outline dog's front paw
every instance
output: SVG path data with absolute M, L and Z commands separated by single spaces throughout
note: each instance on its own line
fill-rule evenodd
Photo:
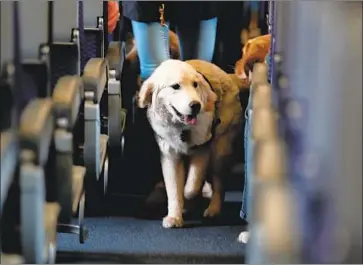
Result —
M 184 222 L 182 217 L 177 217 L 167 216 L 163 218 L 163 220 L 162 224 L 164 228 L 178 228 L 182 227 Z
M 204 212 L 203 216 L 206 217 L 211 218 L 219 216 L 221 213 L 221 205 L 218 203 L 210 203 L 208 207 Z
M 199 189 L 195 189 L 195 187 L 190 185 L 186 185 L 184 189 L 184 197 L 188 200 L 194 199 L 196 197 L 200 194 L 200 190 Z M 205 198 L 211 199 L 213 194 L 211 183 L 205 182 L 202 189 L 202 196 Z
M 248 231 L 244 231 L 240 233 L 238 237 L 238 241 L 239 243 L 243 243 L 246 244 L 248 242 L 250 235 Z

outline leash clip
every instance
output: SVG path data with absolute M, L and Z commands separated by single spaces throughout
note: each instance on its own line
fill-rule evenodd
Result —
M 164 15 L 164 13 L 165 5 L 163 4 L 161 4 L 159 8 L 160 18 L 159 16 L 160 22 L 160 23 L 162 26 L 166 26 Z

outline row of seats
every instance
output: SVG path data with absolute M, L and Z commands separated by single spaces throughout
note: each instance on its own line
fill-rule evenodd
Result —
M 277 263 L 297 262 L 296 257 L 297 250 L 295 242 L 293 226 L 297 221 L 293 211 L 294 200 L 288 180 L 287 170 L 286 143 L 279 130 L 279 113 L 273 101 L 273 94 L 272 87 L 268 82 L 268 67 L 264 64 L 254 64 L 251 86 L 251 94 L 245 133 L 247 153 L 246 169 L 247 185 L 247 211 L 249 226 L 248 232 L 242 232 L 239 237 L 240 242 L 248 243 L 247 248 L 246 262 L 251 264 L 260 263 L 265 264 L 272 260 Z M 279 253 L 287 253 L 282 255 Z
M 107 191 L 108 169 L 108 156 L 121 157 L 123 148 L 122 125 L 124 123 L 121 106 L 121 89 L 120 78 L 123 64 L 124 46 L 122 42 L 112 42 L 108 45 L 107 25 L 104 26 L 107 16 L 107 2 L 57 1 L 21 1 L 17 2 L 1 2 L 1 95 L 8 95 L 4 101 L 10 102 L 3 111 L 2 117 L 12 117 L 1 121 L 1 208 L 2 230 L 2 263 L 55 263 L 56 239 L 57 232 L 78 234 L 80 243 L 84 243 L 89 233 L 83 223 L 86 195 L 101 190 L 101 196 Z M 72 217 L 78 213 L 78 225 L 72 224 Z M 17 244 L 15 238 L 19 239 Z
M 272 46 L 269 67 L 272 86 L 266 84 L 266 70 L 263 65 L 255 65 L 252 78 L 251 101 L 246 129 L 246 143 L 249 160 L 246 166 L 250 178 L 249 223 L 249 233 L 241 233 L 240 241 L 247 242 L 246 263 L 257 264 L 322 263 L 362 263 L 362 208 L 361 201 L 362 189 L 361 144 L 362 128 L 361 124 L 362 62 L 361 58 L 362 50 L 362 3 L 324 2 L 307 3 L 299 2 L 274 2 L 270 1 L 269 23 L 271 27 Z M 315 40 L 300 46 L 299 40 Z

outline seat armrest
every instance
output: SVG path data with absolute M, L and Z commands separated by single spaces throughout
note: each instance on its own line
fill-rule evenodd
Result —
M 52 113 L 52 99 L 34 99 L 26 106 L 21 116 L 19 127 L 19 136 L 20 148 L 23 150 L 29 150 L 34 152 L 35 157 L 30 158 L 32 162 L 40 165 L 44 165 L 48 158 L 49 146 L 53 135 L 54 125 L 54 119 Z
M 108 69 L 108 65 L 107 60 L 99 58 L 91 58 L 87 63 L 84 69 L 83 77 L 84 87 L 84 91 L 85 99 L 92 99 L 95 103 L 99 103 L 101 99 L 104 90 L 106 86 L 107 81 Z
M 76 76 L 64 76 L 58 80 L 52 96 L 53 102 L 53 113 L 57 123 L 59 119 L 65 118 L 67 120 L 67 124 L 57 124 L 57 127 L 65 127 L 68 131 L 72 130 L 77 118 L 81 102 L 81 94 L 83 83 L 80 77 Z

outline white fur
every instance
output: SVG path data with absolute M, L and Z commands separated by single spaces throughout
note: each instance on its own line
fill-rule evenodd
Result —
M 205 182 L 202 189 L 202 193 L 204 198 L 209 198 L 209 199 L 211 198 L 213 193 L 211 184 L 207 182 Z
M 202 109 L 206 99 L 206 95 L 202 92 L 200 88 L 194 88 L 192 85 L 193 81 L 198 80 L 198 74 L 193 67 L 181 61 L 177 60 L 167 60 L 160 65 L 154 72 L 150 78 L 154 83 L 155 89 L 165 88 L 160 90 L 157 94 L 153 94 L 153 97 L 161 97 L 165 99 L 165 101 L 169 103 L 177 109 L 181 113 L 187 115 L 190 113 L 189 103 L 192 101 L 199 101 L 202 105 Z M 176 91 L 169 87 L 167 87 L 173 85 L 177 83 L 181 85 L 182 89 Z
M 199 114 L 197 118 L 197 124 L 193 126 L 191 125 L 187 125 L 183 126 L 183 129 L 190 129 L 191 133 L 191 140 L 187 143 L 182 141 L 180 137 L 180 129 L 177 129 L 160 125 L 157 115 L 153 115 L 153 119 L 150 119 L 150 123 L 155 132 L 162 137 L 157 139 L 161 152 L 165 154 L 176 155 L 180 153 L 183 154 L 188 154 L 190 147 L 203 144 L 204 143 L 211 139 L 211 130 L 213 119 L 213 113 L 203 113 Z
M 168 201 L 168 214 L 163 220 L 163 226 L 166 228 L 181 227 L 183 224 L 183 217 L 182 217 L 184 202 L 183 194 L 184 178 L 184 170 L 182 162 L 178 157 L 170 156 L 166 156 L 162 155 L 161 161 L 163 174 L 167 193 Z

